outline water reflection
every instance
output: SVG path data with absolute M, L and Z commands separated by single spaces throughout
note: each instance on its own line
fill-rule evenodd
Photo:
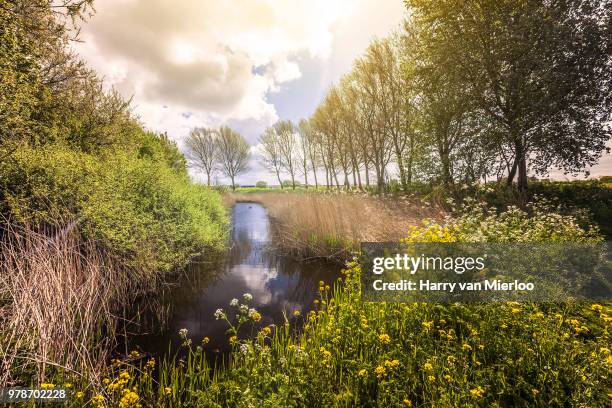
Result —
M 148 311 L 141 314 L 138 329 L 139 334 L 128 336 L 127 347 L 131 349 L 136 347 L 153 354 L 160 356 L 168 352 L 170 342 L 175 348 L 179 343 L 176 332 L 183 328 L 188 329 L 190 337 L 196 345 L 206 336 L 211 339 L 207 347 L 209 351 L 223 352 L 227 350 L 226 325 L 213 317 L 214 311 L 218 308 L 228 309 L 228 303 L 233 298 L 241 298 L 244 293 L 251 293 L 253 297 L 252 305 L 263 315 L 262 324 L 283 323 L 283 312 L 290 316 L 295 309 L 304 312 L 310 310 L 317 291 L 319 281 L 332 282 L 339 276 L 339 267 L 325 263 L 302 263 L 277 255 L 267 249 L 270 244 L 270 230 L 269 219 L 264 207 L 256 203 L 237 203 L 232 210 L 231 248 L 222 260 L 200 260 L 191 264 L 185 274 L 156 298 L 155 312 Z

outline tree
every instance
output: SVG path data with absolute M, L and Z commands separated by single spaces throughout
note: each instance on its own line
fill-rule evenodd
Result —
M 223 174 L 231 179 L 232 189 L 235 190 L 235 178 L 248 170 L 248 166 L 251 154 L 249 145 L 245 139 L 237 132 L 228 127 L 221 127 L 219 130 L 219 135 L 217 139 L 217 155 L 221 170 Z
M 308 121 L 304 119 L 300 119 L 298 126 L 299 146 L 297 150 L 297 155 L 298 161 L 301 167 L 302 174 L 304 175 L 305 185 L 306 189 L 308 189 L 308 171 L 309 173 L 308 166 L 310 159 L 310 154 L 312 150 L 311 146 L 311 139 L 312 141 L 310 125 Z M 315 182 L 315 186 L 318 186 L 318 181 L 316 179 L 316 170 L 313 169 L 314 173 Z
M 611 134 L 609 124 L 612 99 L 612 77 L 610 71 L 612 48 L 609 28 L 612 24 L 610 0 L 521 1 L 511 0 L 484 0 L 468 2 L 457 0 L 436 1 L 408 0 L 407 4 L 412 16 L 411 25 L 416 26 L 422 53 L 430 60 L 432 68 L 442 73 L 451 73 L 469 86 L 463 90 L 466 103 L 477 105 L 498 128 L 498 143 L 511 151 L 508 180 L 509 186 L 517 174 L 519 191 L 524 192 L 527 187 L 528 161 L 537 174 L 546 174 L 552 165 L 569 172 L 579 172 L 599 159 Z
M 264 133 L 259 140 L 261 147 L 262 158 L 264 166 L 270 170 L 275 172 L 278 181 L 281 188 L 283 188 L 283 184 L 281 179 L 280 174 L 284 166 L 279 144 L 278 136 L 274 127 L 268 127 L 264 132 Z
M 187 156 L 191 162 L 195 167 L 199 168 L 205 172 L 207 176 L 207 185 L 210 186 L 211 176 L 216 169 L 217 165 L 218 154 L 217 153 L 218 145 L 216 141 L 218 137 L 218 133 L 215 129 L 199 128 L 195 128 L 190 133 L 185 143 L 187 148 Z
M 292 182 L 292 188 L 295 189 L 296 157 L 295 158 L 297 143 L 295 132 L 295 127 L 291 121 L 279 121 L 274 126 L 278 142 L 278 148 L 282 159 L 282 163 L 284 167 L 290 174 Z

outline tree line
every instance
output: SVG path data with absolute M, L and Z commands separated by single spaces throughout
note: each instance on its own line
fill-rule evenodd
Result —
M 405 192 L 417 181 L 451 186 L 456 183 L 472 183 L 492 180 L 505 181 L 509 187 L 516 183 L 522 193 L 527 189 L 528 173 L 544 175 L 554 166 L 568 173 L 576 173 L 597 162 L 610 140 L 612 44 L 610 0 L 556 1 L 485 0 L 466 2 L 458 0 L 433 1 L 407 0 L 408 13 L 402 30 L 387 38 L 373 41 L 362 56 L 355 61 L 352 70 L 331 87 L 312 116 L 295 124 L 290 121 L 280 121 L 266 130 L 260 139 L 262 161 L 282 185 L 281 174 L 289 174 L 295 188 L 296 177 L 303 177 L 305 184 L 345 187 L 374 185 L 381 191 L 395 174 Z
M 211 186 L 211 177 L 218 171 L 231 180 L 232 190 L 236 187 L 235 180 L 237 176 L 247 171 L 249 167 L 249 161 L 251 156 L 250 147 L 247 141 L 237 132 L 228 127 L 223 126 L 217 129 L 211 128 L 196 128 L 191 131 L 185 142 L 187 150 L 187 157 L 193 167 L 198 168 L 207 175 L 207 185 Z

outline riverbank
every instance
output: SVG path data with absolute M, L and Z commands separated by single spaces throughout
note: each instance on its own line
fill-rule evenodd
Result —
M 351 258 L 362 242 L 373 242 L 396 241 L 404 237 L 409 228 L 413 225 L 420 224 L 423 219 L 441 220 L 446 213 L 442 208 L 417 198 L 395 197 L 379 197 L 366 194 L 348 194 L 331 191 L 318 191 L 280 192 L 276 191 L 260 192 L 250 191 L 222 194 L 226 207 L 242 201 L 255 202 L 264 205 L 273 221 L 272 230 L 276 249 L 299 259 L 312 258 L 326 258 L 342 263 Z
M 263 324 L 250 296 L 238 299 L 238 303 L 217 311 L 215 315 L 228 326 L 227 340 L 232 349 L 229 364 L 213 374 L 201 348 L 203 339 L 194 338 L 187 330 L 177 334 L 189 356 L 182 361 L 169 361 L 159 364 L 159 383 L 153 382 L 145 362 L 136 370 L 130 362 L 118 362 L 114 376 L 109 379 L 110 390 L 103 397 L 113 400 L 124 389 L 133 387 L 141 403 L 159 406 L 391 406 L 395 407 L 440 406 L 606 406 L 609 401 L 611 355 L 609 338 L 611 305 L 569 302 L 547 303 L 491 303 L 483 304 L 395 303 L 363 302 L 360 292 L 360 264 L 350 263 L 342 283 L 321 282 L 314 303 L 316 310 L 279 326 Z M 416 242 L 464 241 L 503 242 L 507 240 L 522 242 L 561 240 L 601 241 L 596 226 L 582 228 L 577 217 L 559 215 L 546 203 L 535 203 L 530 214 L 514 208 L 498 214 L 482 212 L 482 208 L 475 207 L 442 225 L 433 223 L 411 229 L 405 240 Z M 237 331 L 236 326 L 248 328 L 249 335 Z M 245 304 L 245 312 L 235 310 L 241 304 Z M 299 335 L 292 334 L 295 324 Z
M 224 250 L 227 236 L 227 216 L 217 192 L 190 182 L 185 163 L 175 145 L 165 137 L 137 130 L 130 145 L 123 150 L 100 151 L 95 154 L 59 144 L 35 148 L 25 145 L 14 151 L 11 160 L 0 163 L 0 208 L 4 221 L 0 226 L 2 255 L 0 259 L 0 385 L 22 385 L 65 382 L 99 388 L 116 341 L 116 331 L 122 320 L 132 319 L 127 310 L 139 295 L 157 290 L 168 274 L 182 267 L 193 257 L 203 253 L 211 254 Z

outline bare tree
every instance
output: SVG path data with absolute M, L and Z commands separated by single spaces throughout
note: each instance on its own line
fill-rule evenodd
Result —
M 299 121 L 298 128 L 298 132 L 299 148 L 297 151 L 298 160 L 301 167 L 301 171 L 304 176 L 305 186 L 308 190 L 308 174 L 309 170 L 308 166 L 310 157 L 311 148 L 310 143 L 311 145 L 311 132 L 310 125 L 308 121 L 304 119 Z M 316 186 L 318 183 L 316 177 L 316 170 L 314 170 L 315 184 Z
M 217 157 L 220 165 L 221 172 L 231 179 L 232 189 L 235 190 L 235 178 L 241 174 L 248 170 L 248 166 L 251 154 L 249 145 L 245 139 L 237 132 L 228 127 L 221 127 L 219 130 L 219 136 L 216 140 Z
M 297 144 L 297 141 L 295 133 L 295 127 L 291 121 L 279 121 L 274 126 L 278 139 L 278 145 L 284 167 L 290 174 L 292 181 L 292 188 L 295 189 L 296 158 L 295 156 Z
M 190 133 L 186 141 L 187 153 L 187 157 L 192 165 L 204 171 L 207 176 L 207 185 L 210 186 L 211 176 L 214 172 L 218 164 L 217 160 L 218 158 L 217 152 L 218 146 L 216 142 L 218 135 L 218 131 L 214 129 L 204 128 L 195 128 Z
M 275 128 L 269 127 L 259 139 L 262 151 L 261 150 L 264 166 L 270 170 L 275 172 L 281 188 L 284 188 L 280 175 L 281 172 L 284 166 L 280 150 L 278 136 L 276 133 Z

